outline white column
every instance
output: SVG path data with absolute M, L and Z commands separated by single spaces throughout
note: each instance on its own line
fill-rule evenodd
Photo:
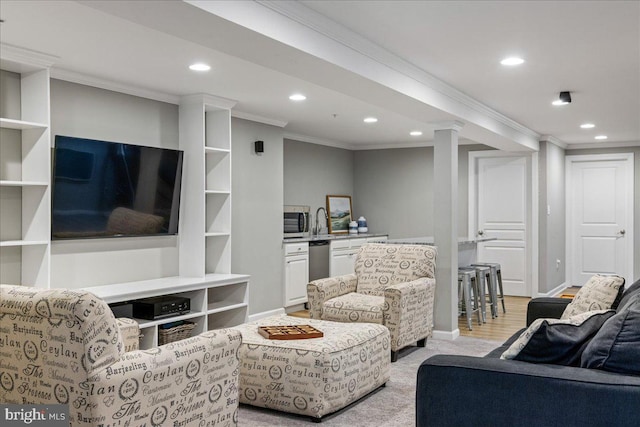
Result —
M 458 197 L 458 133 L 462 126 L 461 122 L 449 122 L 437 125 L 434 134 L 434 242 L 437 247 L 436 272 L 436 290 L 434 314 L 435 331 L 434 335 L 438 338 L 449 339 L 455 339 L 459 334 L 457 319 L 457 285 L 458 251 L 457 203 Z

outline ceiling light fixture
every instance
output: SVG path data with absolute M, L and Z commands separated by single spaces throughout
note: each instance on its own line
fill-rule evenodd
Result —
M 377 118 L 373 117 L 366 117 L 363 121 L 366 123 L 375 123 L 379 120 Z
M 410 134 L 412 136 L 420 136 L 424 133 L 421 131 L 417 130 L 415 131 L 411 131 Z
M 591 123 L 585 123 L 580 125 L 580 128 L 585 129 L 591 129 L 595 127 L 595 125 Z
M 605 135 L 598 135 L 594 137 L 594 139 L 599 140 L 606 140 L 608 137 Z
M 306 100 L 306 96 L 302 94 L 298 93 L 297 93 L 290 96 L 289 97 L 290 100 L 295 101 L 302 101 Z
M 194 63 L 189 66 L 189 69 L 193 71 L 202 71 L 200 72 L 207 71 L 208 71 L 212 68 L 208 65 L 203 63 Z
M 572 102 L 571 97 L 571 95 L 569 91 L 562 91 L 564 92 L 560 92 L 559 97 L 558 99 L 553 101 L 552 104 L 556 106 L 562 105 L 566 105 Z
M 522 58 L 516 57 L 509 57 L 500 61 L 501 64 L 505 66 L 514 66 L 523 64 L 525 62 Z

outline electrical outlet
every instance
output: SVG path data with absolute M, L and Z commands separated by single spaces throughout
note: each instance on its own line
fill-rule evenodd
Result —
M 550 205 L 547 205 L 547 215 L 551 215 L 551 209 Z
M 559 270 L 561 264 L 561 260 L 559 259 L 557 259 L 556 262 L 556 270 Z

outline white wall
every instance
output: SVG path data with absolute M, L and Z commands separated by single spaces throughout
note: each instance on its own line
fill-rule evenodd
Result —
M 178 149 L 178 106 L 59 80 L 51 80 L 51 136 L 61 135 Z M 178 255 L 177 236 L 100 239 L 51 242 L 51 287 L 76 288 L 178 275 Z
M 354 152 L 349 150 L 289 140 L 284 140 L 284 204 L 291 205 L 309 205 L 313 215 L 319 207 L 326 207 L 326 195 L 347 195 L 354 196 Z M 352 199 L 354 212 L 356 200 Z
M 283 195 L 283 129 L 240 119 L 232 119 L 232 272 L 251 275 L 249 294 L 249 315 L 282 308 L 283 304 L 283 267 L 282 248 L 283 230 L 282 217 Z M 264 141 L 264 153 L 257 155 L 254 151 L 254 143 L 257 139 Z
M 371 231 L 388 233 L 391 238 L 433 236 L 433 147 L 419 147 L 413 148 L 356 151 L 355 156 L 355 195 L 354 210 L 357 215 L 365 215 Z M 458 230 L 460 236 L 467 236 L 468 220 L 468 152 L 490 149 L 483 145 L 465 145 L 459 147 L 458 188 Z

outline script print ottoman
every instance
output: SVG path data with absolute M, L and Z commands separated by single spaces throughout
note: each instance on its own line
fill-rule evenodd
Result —
M 361 323 L 352 324 L 286 316 L 275 316 L 233 327 L 242 333 L 242 344 L 239 350 L 240 366 L 239 393 L 241 403 L 297 414 L 310 416 L 317 421 L 322 417 L 343 408 L 386 383 L 390 376 L 390 339 L 388 329 L 382 325 Z M 311 325 L 325 334 L 322 338 L 295 340 L 268 340 L 258 333 L 258 326 L 285 325 L 302 325 Z

